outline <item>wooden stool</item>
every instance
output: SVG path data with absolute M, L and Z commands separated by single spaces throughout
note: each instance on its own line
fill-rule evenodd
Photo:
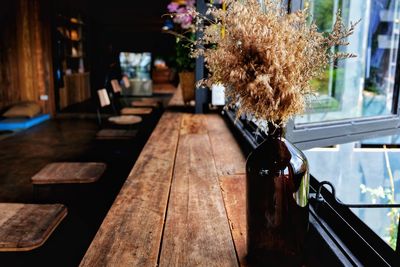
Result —
M 139 131 L 135 130 L 115 129 L 103 129 L 96 133 L 96 139 L 102 139 L 100 140 L 109 139 L 131 139 L 135 137 Z
M 58 204 L 45 205 L 39 204 L 26 204 L 4 203 L 0 203 L 0 251 L 4 252 L 9 251 L 29 251 L 42 246 L 67 214 L 67 209 L 64 205 Z
M 130 115 L 122 115 L 120 116 L 113 116 L 108 118 L 108 121 L 120 125 L 131 125 L 139 123 L 142 121 L 142 118 L 138 116 Z
M 146 115 L 151 113 L 152 112 L 152 108 L 134 108 L 124 107 L 126 108 L 122 108 L 120 112 L 123 115 Z
M 171 94 L 175 93 L 177 89 L 173 84 L 165 83 L 162 83 L 158 84 L 153 84 L 153 94 Z
M 106 168 L 106 164 L 104 163 L 84 162 L 80 163 L 74 162 L 61 162 L 57 163 L 51 163 L 47 165 L 31 178 L 32 184 L 37 185 L 55 184 L 59 184 L 92 183 L 97 181 L 101 176 L 104 172 Z
M 143 99 L 141 100 L 136 100 L 131 102 L 131 105 L 137 107 L 157 107 L 159 106 L 159 102 L 153 99 Z

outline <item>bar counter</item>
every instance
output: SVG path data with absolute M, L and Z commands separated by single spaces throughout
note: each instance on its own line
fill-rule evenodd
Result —
M 245 159 L 237 143 L 222 117 L 216 114 L 200 115 L 170 111 L 166 111 L 163 115 L 140 155 L 124 185 L 108 213 L 82 261 L 80 266 L 238 266 L 244 261 L 245 249 Z

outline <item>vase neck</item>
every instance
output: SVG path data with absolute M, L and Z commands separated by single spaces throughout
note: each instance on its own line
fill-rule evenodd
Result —
M 273 138 L 281 138 L 283 135 L 283 128 L 280 126 L 276 124 L 274 124 L 270 122 L 268 122 L 268 137 Z

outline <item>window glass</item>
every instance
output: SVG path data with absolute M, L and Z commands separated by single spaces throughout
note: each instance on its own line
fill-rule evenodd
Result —
M 396 203 L 400 203 L 400 135 L 390 136 L 343 144 L 330 147 L 320 148 L 315 148 L 304 151 L 309 161 L 311 174 L 320 181 L 324 180 L 329 181 L 335 186 L 337 198 L 344 203 L 351 204 L 366 204 L 377 203 L 381 204 Z M 394 208 L 352 208 L 351 210 L 395 250 L 400 209 Z
M 335 15 L 338 9 L 341 9 L 344 23 L 349 26 L 351 22 L 355 22 L 361 19 L 355 30 L 354 34 L 347 39 L 351 43 L 345 47 L 336 47 L 335 51 L 353 53 L 358 57 L 335 62 L 331 65 L 320 78 L 312 81 L 312 85 L 316 91 L 316 95 L 310 98 L 310 104 L 306 114 L 295 118 L 296 125 L 313 122 L 328 121 L 374 116 L 392 115 L 396 64 L 400 27 L 400 1 L 392 0 L 306 0 L 305 4 L 309 9 L 316 23 L 321 31 L 330 31 L 335 20 Z

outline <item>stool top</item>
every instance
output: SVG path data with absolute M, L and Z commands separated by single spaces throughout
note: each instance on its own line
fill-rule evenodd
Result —
M 136 100 L 131 102 L 132 107 L 133 106 L 140 107 L 155 107 L 159 106 L 159 102 L 153 99 L 144 99 L 140 100 Z
M 116 124 L 123 125 L 128 125 L 140 123 L 142 120 L 142 118 L 138 116 L 132 115 L 124 115 L 120 116 L 117 116 L 109 117 L 108 120 Z
M 98 132 L 97 131 L 96 138 L 99 139 L 112 139 L 116 138 L 119 139 L 129 139 L 133 138 L 137 135 L 138 131 L 136 130 L 115 129 L 103 129 Z
M 150 114 L 152 112 L 152 108 L 138 107 L 140 108 L 130 107 L 124 107 L 126 108 L 122 108 L 121 111 L 120 111 L 122 115 L 141 115 Z
M 106 168 L 106 163 L 86 162 L 58 162 L 56 163 L 51 163 L 47 165 L 31 178 L 31 182 L 34 184 L 59 184 L 82 183 L 92 183 L 97 181 L 101 176 Z
M 28 251 L 42 246 L 51 234 L 65 217 L 67 214 L 67 208 L 61 204 L 27 204 L 5 203 L 0 203 L 0 251 Z

